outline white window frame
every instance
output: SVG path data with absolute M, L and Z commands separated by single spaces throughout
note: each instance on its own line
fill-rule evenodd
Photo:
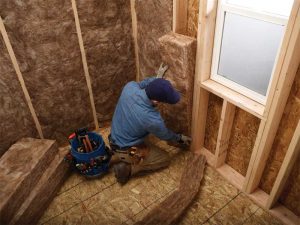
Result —
M 260 20 L 277 24 L 282 25 L 286 28 L 287 23 L 289 18 L 281 15 L 268 13 L 267 12 L 257 11 L 253 9 L 241 7 L 236 5 L 233 5 L 226 3 L 226 0 L 220 0 L 218 6 L 215 34 L 214 43 L 212 63 L 211 74 L 211 79 L 229 88 L 234 90 L 247 97 L 264 105 L 265 105 L 269 94 L 271 85 L 274 80 L 273 78 L 274 72 L 281 47 L 284 36 L 284 32 L 281 41 L 278 47 L 277 54 L 274 63 L 267 91 L 266 96 L 265 96 L 232 81 L 218 74 L 218 69 L 222 42 L 223 28 L 225 17 L 226 12 L 248 17 Z

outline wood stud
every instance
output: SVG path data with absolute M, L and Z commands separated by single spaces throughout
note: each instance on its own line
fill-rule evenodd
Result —
M 241 96 L 232 97 L 235 93 L 228 94 L 226 88 L 222 90 L 221 94 L 215 92 L 220 92 L 215 85 L 208 86 L 210 74 L 216 13 L 218 0 L 200 0 L 198 29 L 195 80 L 193 115 L 193 126 L 192 133 L 193 141 L 192 150 L 199 151 L 206 156 L 210 165 L 216 168 L 219 173 L 239 189 L 244 191 L 258 204 L 262 207 L 268 209 L 274 206 L 277 201 L 289 173 L 299 151 L 299 139 L 300 131 L 299 124 L 296 130 L 292 141 L 270 195 L 257 188 L 271 148 L 285 106 L 289 95 L 300 60 L 300 14 L 299 10 L 300 4 L 300 0 L 295 0 L 287 27 L 287 30 L 282 45 L 281 52 L 278 57 L 274 77 L 278 77 L 277 82 L 273 82 L 270 91 L 270 96 L 265 107 L 259 104 L 253 103 L 252 111 L 241 103 Z M 242 108 L 261 119 L 261 121 L 248 169 L 246 177 L 238 173 L 232 168 L 225 163 L 227 148 L 235 111 L 235 106 Z M 224 99 L 215 154 L 213 154 L 203 147 L 208 103 L 208 98 L 210 91 Z M 299 218 L 284 206 L 277 204 L 274 208 L 270 210 L 271 214 L 281 219 L 284 223 L 295 224 L 299 223 Z
M 300 152 L 300 121 L 299 121 L 288 149 L 277 177 L 274 184 L 267 203 L 267 208 L 270 208 L 274 206 L 278 200 L 280 195 L 282 192 L 285 184 L 294 165 L 296 160 L 297 159 Z
M 31 114 L 33 119 L 40 138 L 43 139 L 44 137 L 40 123 L 38 119 L 34 108 L 28 91 L 22 74 L 14 52 L 10 41 L 7 34 L 2 18 L 0 16 L 0 32 L 2 35 L 7 49 L 12 63 L 15 70 L 22 89 L 25 98 Z
M 235 112 L 236 107 L 232 104 L 225 100 L 224 99 L 222 108 L 220 124 L 218 133 L 216 149 L 215 154 L 216 159 L 215 163 L 215 167 L 217 168 L 225 164 L 225 163 L 229 141 L 233 123 Z
M 287 100 L 300 62 L 300 13 L 299 9 L 300 5 L 300 0 L 296 0 L 294 5 L 292 15 L 296 11 L 296 15 L 290 17 L 289 24 L 295 24 L 292 28 L 291 37 L 286 36 L 284 42 L 289 41 L 287 48 L 276 90 L 271 104 L 270 111 L 267 116 L 267 120 L 261 122 L 255 147 L 252 154 L 246 178 L 246 183 L 243 189 L 248 193 L 253 192 L 258 186 L 264 169 L 273 143 Z
M 137 37 L 137 17 L 135 7 L 135 1 L 137 0 L 130 0 L 131 8 L 132 26 L 133 35 L 134 45 L 135 54 L 136 66 L 136 81 L 140 81 L 140 71 L 139 60 L 139 56 L 138 52 L 139 52 L 138 48 Z
M 188 18 L 188 1 L 184 0 L 173 0 L 173 32 L 185 35 L 187 34 Z
M 99 130 L 99 125 L 96 111 L 94 98 L 91 83 L 91 81 L 88 68 L 85 50 L 84 47 L 81 29 L 79 19 L 76 3 L 76 1 L 75 0 L 71 0 L 72 4 L 73 11 L 75 20 L 76 29 L 79 42 L 80 49 L 81 53 L 82 60 L 84 71 L 85 76 L 89 93 L 90 101 L 93 114 L 94 122 L 96 131 L 97 130 Z

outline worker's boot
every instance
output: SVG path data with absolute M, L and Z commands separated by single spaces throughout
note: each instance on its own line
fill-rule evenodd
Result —
M 129 179 L 131 174 L 131 165 L 127 163 L 123 162 L 117 163 L 119 164 L 114 165 L 114 170 L 115 176 L 118 182 L 122 184 L 126 184 Z

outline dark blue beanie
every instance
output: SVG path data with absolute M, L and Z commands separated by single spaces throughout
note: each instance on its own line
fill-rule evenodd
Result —
M 180 99 L 180 95 L 173 87 L 171 83 L 167 80 L 160 78 L 158 78 L 156 79 L 148 84 L 148 85 L 145 89 L 147 95 L 149 99 L 154 100 L 158 100 L 156 101 L 172 104 L 176 104 Z

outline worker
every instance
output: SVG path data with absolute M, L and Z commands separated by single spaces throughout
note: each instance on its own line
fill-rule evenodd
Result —
M 177 142 L 186 146 L 190 145 L 191 138 L 182 134 L 178 134 L 167 128 L 157 108 L 158 104 L 162 103 L 175 104 L 180 101 L 180 95 L 173 87 L 169 81 L 162 79 L 168 67 L 162 64 L 157 72 L 157 76 L 146 79 L 140 82 L 128 82 L 123 89 L 115 110 L 112 121 L 111 130 L 109 137 L 110 146 L 113 153 L 113 161 L 119 162 L 113 166 L 116 179 L 119 183 L 124 184 L 134 175 L 142 171 L 153 171 L 168 166 L 170 162 L 170 158 L 167 152 L 155 147 L 144 143 L 145 138 L 150 133 L 163 140 Z

